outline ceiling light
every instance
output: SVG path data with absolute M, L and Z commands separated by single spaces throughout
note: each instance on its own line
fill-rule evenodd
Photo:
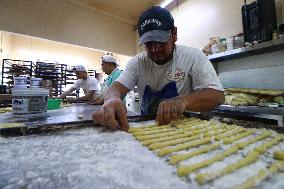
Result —
M 165 0 L 159 5 L 164 8 L 168 6 L 170 3 L 174 1 L 175 0 Z

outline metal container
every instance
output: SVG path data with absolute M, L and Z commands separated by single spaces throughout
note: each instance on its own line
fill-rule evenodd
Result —
M 14 88 L 27 88 L 27 77 L 14 77 Z
M 31 88 L 42 88 L 42 78 L 31 78 L 30 85 Z
M 47 101 L 49 92 L 47 89 L 35 88 L 14 88 L 12 92 L 12 112 L 15 114 L 20 114 L 39 113 L 46 112 L 47 110 Z

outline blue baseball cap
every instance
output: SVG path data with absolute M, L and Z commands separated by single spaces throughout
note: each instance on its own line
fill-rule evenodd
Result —
M 159 6 L 152 6 L 152 7 L 143 12 L 139 18 L 138 25 L 138 31 L 140 39 L 140 44 L 141 44 L 152 41 L 165 42 L 169 39 L 172 27 L 173 29 L 174 27 L 174 20 L 170 12 L 166 9 Z

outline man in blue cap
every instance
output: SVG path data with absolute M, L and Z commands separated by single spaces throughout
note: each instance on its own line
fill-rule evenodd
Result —
M 185 111 L 205 112 L 213 109 L 224 102 L 224 90 L 212 65 L 205 54 L 201 50 L 193 48 L 175 44 L 177 40 L 177 29 L 174 25 L 174 20 L 171 14 L 167 9 L 157 6 L 153 6 L 145 11 L 139 18 L 138 25 L 138 31 L 140 39 L 140 44 L 145 45 L 145 51 L 137 55 L 129 61 L 120 77 L 114 82 L 107 92 L 105 101 L 101 108 L 93 114 L 93 120 L 97 123 L 114 129 L 119 128 L 127 131 L 129 126 L 127 118 L 127 111 L 124 103 L 122 102 L 121 97 L 125 95 L 132 89 L 137 86 L 139 96 L 141 104 L 141 114 L 157 114 L 156 122 L 160 125 L 167 124 L 172 120 L 174 120 L 183 115 Z

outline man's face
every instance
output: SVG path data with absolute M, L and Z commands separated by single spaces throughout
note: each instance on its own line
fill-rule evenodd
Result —
M 175 47 L 175 43 L 177 40 L 176 32 L 176 28 L 173 28 L 171 34 L 169 38 L 166 42 L 159 42 L 153 41 L 144 43 L 147 54 L 151 60 L 160 65 L 167 63 L 172 57 L 173 55 L 173 51 Z
M 103 61 L 102 60 L 101 67 L 102 71 L 105 72 L 106 72 L 107 68 L 107 64 Z
M 102 71 L 108 75 L 110 75 L 112 70 L 111 68 L 111 64 L 113 64 L 108 62 L 102 61 L 101 66 L 102 67 Z
M 86 73 L 85 71 L 75 71 L 75 72 L 77 79 L 85 79 Z

